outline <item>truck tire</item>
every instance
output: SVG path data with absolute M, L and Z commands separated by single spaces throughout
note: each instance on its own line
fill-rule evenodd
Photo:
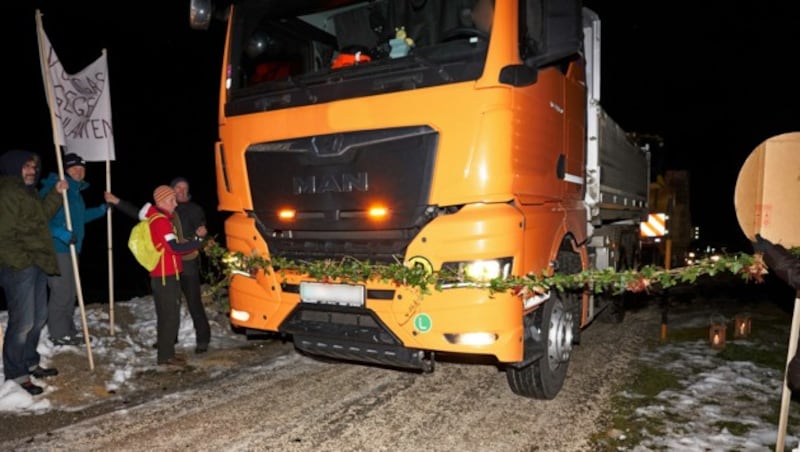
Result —
M 544 343 L 544 355 L 525 367 L 507 367 L 506 372 L 507 381 L 511 389 L 515 394 L 530 398 L 551 400 L 556 396 L 563 386 L 565 380 L 573 343 L 573 335 L 575 320 L 573 313 L 573 309 L 568 302 L 562 301 L 562 294 L 554 294 L 543 306 L 532 313 L 530 328 L 539 333 Z
M 541 357 L 522 367 L 509 366 L 506 370 L 507 381 L 513 393 L 526 397 L 549 400 L 554 398 L 562 388 L 565 380 L 573 345 L 579 343 L 580 329 L 582 291 L 560 291 L 553 288 L 551 298 L 542 306 L 524 318 L 525 326 L 524 345 L 526 349 L 525 355 L 543 352 Z M 573 239 L 564 237 L 556 260 L 556 272 L 566 274 L 575 274 L 582 270 L 581 257 L 573 248 Z

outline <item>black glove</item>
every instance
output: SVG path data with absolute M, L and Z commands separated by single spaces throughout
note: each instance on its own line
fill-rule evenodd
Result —
M 68 244 L 73 245 L 77 243 L 77 239 L 75 233 L 72 233 L 69 240 Z
M 774 245 L 768 239 L 763 238 L 760 234 L 756 234 L 755 237 L 756 241 L 753 244 L 753 248 L 755 252 L 767 253 Z

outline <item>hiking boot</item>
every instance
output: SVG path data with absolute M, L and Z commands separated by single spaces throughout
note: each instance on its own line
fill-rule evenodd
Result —
M 30 375 L 37 378 L 45 378 L 54 376 L 58 375 L 58 370 L 55 368 L 44 368 L 37 365 L 35 368 L 29 371 Z
M 19 384 L 21 387 L 26 390 L 29 394 L 33 396 L 41 394 L 44 392 L 44 389 L 29 380 Z
M 171 366 L 182 367 L 186 367 L 187 363 L 186 357 L 182 355 L 177 354 L 174 356 L 164 361 L 158 361 L 159 365 Z
M 71 336 L 67 335 L 59 338 L 50 338 L 54 345 L 59 346 L 75 346 L 83 344 L 84 340 L 82 336 Z
M 208 344 L 198 344 L 195 349 L 195 354 L 199 354 L 206 353 L 208 350 Z
M 177 368 L 182 368 L 187 367 L 187 362 L 184 360 L 178 359 L 174 357 L 164 361 L 159 361 L 157 365 L 161 366 Z

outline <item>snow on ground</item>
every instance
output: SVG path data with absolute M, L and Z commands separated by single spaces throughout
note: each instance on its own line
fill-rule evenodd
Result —
M 658 438 L 647 435 L 634 450 L 638 451 L 657 450 L 705 451 L 728 450 L 752 451 L 757 450 L 771 450 L 777 438 L 777 428 L 769 419 L 774 417 L 780 402 L 783 375 L 779 372 L 750 362 L 729 361 L 718 357 L 705 340 L 667 344 L 643 354 L 642 361 L 647 364 L 662 367 L 679 376 L 682 388 L 678 390 L 665 390 L 658 394 L 656 403 L 640 407 L 636 411 L 638 416 L 664 424 L 663 431 Z M 740 435 L 732 433 L 725 425 L 743 425 L 747 426 L 747 432 Z M 799 441 L 795 435 L 786 434 L 786 445 L 796 445 Z
M 778 422 L 783 392 L 783 372 L 776 368 L 786 360 L 786 341 L 789 337 L 790 319 L 771 302 L 755 302 L 746 308 L 739 302 L 720 297 L 713 302 L 705 304 L 696 302 L 671 308 L 669 312 L 669 339 L 641 353 L 638 360 L 642 366 L 676 377 L 676 385 L 662 390 L 649 399 L 634 391 L 624 390 L 619 395 L 634 407 L 638 440 L 636 446 L 618 449 L 639 452 L 658 450 L 690 452 L 721 451 L 769 451 L 774 449 L 778 434 Z M 712 348 L 708 336 L 710 321 L 724 319 L 732 327 L 734 312 L 750 309 L 754 332 L 749 336 L 736 338 L 732 328 L 727 327 L 727 352 Z M 785 446 L 790 448 L 799 446 L 800 414 L 797 401 L 789 405 L 788 429 L 785 433 Z M 737 361 L 730 357 L 740 355 L 747 357 Z
M 655 402 L 640 405 L 636 411 L 638 417 L 663 425 L 658 435 L 643 432 L 641 442 L 631 449 L 635 451 L 660 450 L 701 451 L 718 450 L 770 450 L 777 437 L 776 415 L 779 411 L 783 375 L 779 371 L 747 361 L 731 361 L 720 358 L 706 340 L 670 342 L 643 352 L 640 359 L 644 364 L 663 368 L 678 376 L 681 388 L 662 391 L 655 398 Z M 156 321 L 152 299 L 144 296 L 125 303 L 135 319 L 124 331 L 118 330 L 114 341 L 124 340 L 129 346 L 123 348 L 110 346 L 113 338 L 108 338 L 109 318 L 107 310 L 87 310 L 87 325 L 93 337 L 92 354 L 96 361 L 101 355 L 114 369 L 105 387 L 109 390 L 136 383 L 130 380 L 139 371 L 156 366 L 151 345 L 156 335 Z M 49 401 L 46 381 L 36 380 L 47 388 L 43 395 L 33 397 L 14 382 L 6 381 L 0 387 L 0 412 L 14 412 L 30 415 L 59 408 Z M 246 343 L 246 338 L 231 331 L 229 325 L 212 321 L 213 347 L 221 349 L 238 347 Z M 60 353 L 85 353 L 82 347 L 53 346 L 44 329 L 39 349 L 45 368 L 50 358 Z M 191 318 L 183 307 L 179 338 L 180 342 L 193 348 L 194 334 Z M 786 436 L 786 447 L 796 447 L 800 439 L 790 431 L 797 424 L 795 415 Z M 746 432 L 732 432 L 723 425 L 747 425 Z M 5 331 L 7 311 L 1 311 L 0 324 Z M 637 395 L 622 393 L 635 403 Z M 76 308 L 76 324 L 80 325 L 80 311 Z M 748 397 L 739 397 L 744 392 Z
M 152 347 L 156 337 L 156 317 L 152 298 L 148 296 L 134 299 L 124 303 L 126 315 L 132 315 L 132 323 L 123 329 L 118 327 L 120 321 L 116 317 L 123 313 L 119 305 L 115 311 L 115 336 L 110 336 L 110 315 L 107 305 L 102 309 L 86 309 L 86 321 L 92 341 L 90 345 L 92 361 L 96 363 L 102 359 L 106 366 L 111 366 L 110 379 L 105 382 L 106 390 L 112 392 L 124 385 L 135 384 L 133 377 L 140 372 L 156 368 L 155 351 Z M 34 379 L 35 383 L 45 388 L 44 394 L 34 397 L 13 381 L 4 380 L 0 388 L 0 412 L 40 412 L 57 408 L 48 399 L 49 388 L 46 379 Z M 221 349 L 235 348 L 247 344 L 246 336 L 235 334 L 228 324 L 221 324 L 209 315 L 209 320 L 212 332 L 212 348 Z M 89 358 L 84 346 L 53 346 L 46 326 L 42 332 L 38 348 L 41 358 L 40 364 L 44 367 L 49 367 L 49 360 L 58 353 L 78 353 L 86 356 L 86 362 L 89 367 Z M 182 305 L 179 339 L 180 344 L 190 344 L 189 350 L 193 350 L 195 339 L 194 328 L 186 307 Z M 8 318 L 8 311 L 1 311 L 0 316 L 0 325 L 5 335 Z M 80 309 L 76 307 L 75 314 L 75 323 L 80 331 L 82 328 Z M 119 347 L 120 342 L 125 343 L 126 347 Z M 4 370 L 0 363 L 0 374 Z

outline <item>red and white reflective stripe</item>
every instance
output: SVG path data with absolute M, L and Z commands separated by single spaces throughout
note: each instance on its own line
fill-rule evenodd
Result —
M 658 213 L 656 214 L 649 214 L 647 222 L 640 222 L 640 233 L 641 237 L 661 237 L 666 235 L 666 222 L 667 216 L 663 213 Z

